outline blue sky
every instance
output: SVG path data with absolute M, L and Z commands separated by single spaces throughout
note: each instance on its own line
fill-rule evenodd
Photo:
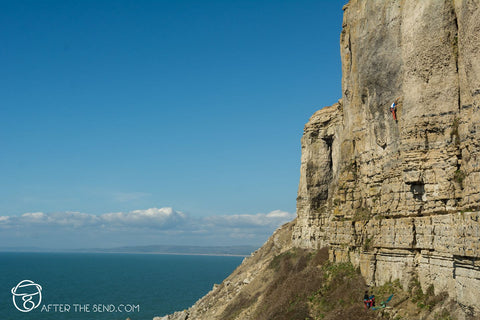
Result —
M 304 124 L 317 109 L 336 102 L 341 96 L 341 70 L 339 48 L 343 1 L 294 0 L 288 1 L 192 1 L 62 1 L 2 1 L 0 5 L 0 61 L 2 73 L 0 85 L 0 241 L 6 245 L 25 245 L 33 240 L 43 246 L 63 245 L 69 247 L 89 246 L 94 242 L 79 236 L 85 232 L 101 236 L 94 241 L 107 246 L 164 243 L 202 244 L 261 244 L 278 225 L 294 216 L 300 164 L 300 140 Z M 148 227 L 147 232 L 127 219 L 122 220 L 121 231 L 110 226 L 104 218 L 111 213 L 144 221 Z M 75 219 L 95 220 L 95 224 L 73 223 Z M 150 238 L 138 234 L 158 234 Z

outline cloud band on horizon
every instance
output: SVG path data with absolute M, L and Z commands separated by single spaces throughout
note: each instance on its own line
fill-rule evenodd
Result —
M 275 210 L 268 213 L 224 215 L 217 215 L 202 217 L 195 217 L 169 207 L 153 208 L 123 212 L 106 213 L 98 215 L 71 211 L 51 213 L 37 212 L 30 212 L 17 216 L 0 216 L 0 229 L 2 233 L 0 237 L 4 245 L 24 245 L 19 239 L 33 239 L 37 243 L 55 243 L 59 241 L 65 245 L 79 247 L 92 245 L 91 241 L 94 237 L 99 241 L 106 244 L 141 244 L 157 242 L 187 243 L 192 244 L 213 244 L 224 243 L 228 245 L 236 243 L 240 244 L 262 242 L 279 226 L 295 218 L 295 214 L 279 210 Z

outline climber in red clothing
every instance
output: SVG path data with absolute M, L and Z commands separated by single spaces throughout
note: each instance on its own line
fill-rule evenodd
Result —
M 394 120 L 397 121 L 396 112 L 396 108 L 398 99 L 396 99 L 392 104 L 390 107 L 390 110 L 392 114 Z
M 375 297 L 374 295 L 370 295 L 369 296 L 368 291 L 365 291 L 364 300 L 365 309 L 369 309 L 370 307 L 374 307 L 375 305 Z

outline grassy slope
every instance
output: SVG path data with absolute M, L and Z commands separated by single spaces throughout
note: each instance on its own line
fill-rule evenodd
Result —
M 277 230 L 263 246 L 247 259 L 226 279 L 187 311 L 188 319 L 203 320 L 278 320 L 287 319 L 291 320 L 320 319 L 359 320 L 378 319 L 401 320 L 454 320 L 457 306 L 453 303 L 447 302 L 448 297 L 443 295 L 434 296 L 432 287 L 423 291 L 417 282 L 413 280 L 409 288 L 402 288 L 398 281 L 388 283 L 380 287 L 368 288 L 360 272 L 349 263 L 336 264 L 329 262 L 327 248 L 314 251 L 290 247 L 294 221 Z M 395 294 L 388 308 L 376 311 L 364 309 L 363 296 L 366 288 L 376 296 L 377 306 L 391 294 Z M 185 319 L 182 315 L 179 319 Z
M 245 309 L 255 309 L 247 317 L 253 319 L 273 319 L 277 320 L 288 319 L 354 319 L 358 320 L 375 319 L 375 315 L 364 310 L 361 300 L 366 285 L 363 279 L 351 264 L 332 264 L 328 262 L 328 251 L 324 249 L 313 252 L 295 248 L 280 254 L 271 260 L 261 281 L 266 285 L 262 287 L 263 293 L 258 292 L 248 296 L 244 296 L 230 304 L 224 311 L 221 318 L 226 319 L 244 319 L 240 316 Z
M 380 287 L 374 287 L 368 288 L 360 272 L 349 263 L 332 263 L 328 261 L 328 253 L 327 249 L 312 251 L 294 248 L 273 257 L 260 280 L 263 285 L 257 287 L 259 291 L 253 290 L 248 293 L 240 293 L 223 311 L 220 318 L 225 319 L 262 319 L 266 320 L 317 319 L 365 320 L 372 319 L 393 319 L 397 320 L 416 319 L 427 319 L 450 320 L 455 319 L 450 315 L 451 305 L 445 303 L 448 297 L 443 294 L 435 296 L 432 287 L 423 292 L 418 283 L 413 281 L 409 288 L 403 289 L 398 281 L 390 282 Z M 394 297 L 386 309 L 376 310 L 365 310 L 362 300 L 366 288 L 376 296 L 377 306 L 393 292 Z

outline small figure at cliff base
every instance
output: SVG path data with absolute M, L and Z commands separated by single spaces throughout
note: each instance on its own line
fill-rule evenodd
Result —
M 368 291 L 365 291 L 364 299 L 363 299 L 365 307 L 365 309 L 369 309 L 370 307 L 374 307 L 375 305 L 375 297 L 374 295 L 370 295 L 369 296 Z
M 365 309 L 369 308 L 369 304 L 368 302 L 369 298 L 368 291 L 365 291 L 364 297 L 363 302 L 364 300 Z

